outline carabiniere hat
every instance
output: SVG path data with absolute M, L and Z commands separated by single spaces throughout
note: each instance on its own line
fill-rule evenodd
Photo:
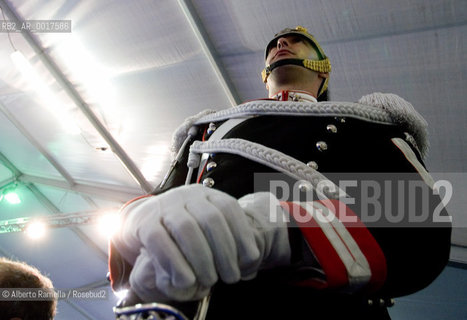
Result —
M 291 35 L 298 35 L 308 40 L 311 45 L 315 48 L 318 56 L 318 60 L 304 59 L 288 59 L 282 60 L 267 66 L 261 73 L 263 82 L 266 83 L 268 76 L 275 67 L 286 64 L 292 64 L 299 65 L 314 71 L 327 73 L 331 71 L 331 64 L 323 49 L 314 37 L 307 30 L 307 29 L 301 26 L 298 26 L 294 28 L 286 28 L 275 34 L 272 40 L 268 44 L 265 49 L 265 61 L 271 48 L 280 37 Z M 328 77 L 322 86 L 318 96 L 322 94 L 327 89 Z

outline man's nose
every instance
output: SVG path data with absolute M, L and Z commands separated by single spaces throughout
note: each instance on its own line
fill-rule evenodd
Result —
M 280 49 L 284 47 L 288 46 L 288 42 L 286 38 L 284 37 L 282 37 L 277 40 L 277 48 Z

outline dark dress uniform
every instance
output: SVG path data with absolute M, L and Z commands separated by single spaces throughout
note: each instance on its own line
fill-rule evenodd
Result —
M 284 268 L 261 271 L 255 279 L 234 284 L 219 283 L 213 289 L 207 319 L 340 319 L 344 317 L 354 319 L 388 319 L 387 306 L 391 305 L 392 298 L 418 291 L 432 282 L 443 269 L 448 260 L 450 244 L 450 223 L 434 226 L 429 222 L 418 226 L 392 224 L 367 226 L 386 257 L 387 276 L 383 286 L 375 292 L 358 291 L 350 294 L 340 290 L 325 289 L 321 290 L 300 285 L 300 281 L 315 271 L 307 269 L 310 250 L 299 228 L 289 227 L 289 235 L 292 251 L 292 266 Z M 377 175 L 397 181 L 409 179 L 405 174 L 411 174 L 411 179 L 422 180 L 417 169 L 397 147 L 391 139 L 397 138 L 406 140 L 408 135 L 400 125 L 393 123 L 382 123 L 356 117 L 335 115 L 314 116 L 272 115 L 262 114 L 247 119 L 224 134 L 222 139 L 238 138 L 254 142 L 279 151 L 294 158 L 323 173 L 336 183 L 344 177 L 360 181 L 365 177 Z M 255 191 L 255 174 L 275 172 L 269 167 L 235 154 L 225 153 L 216 153 L 209 156 L 201 175 L 194 174 L 191 182 L 218 189 L 238 198 Z M 161 187 L 154 190 L 155 195 L 185 183 L 189 150 L 185 149 L 182 157 Z M 196 140 L 208 140 L 210 134 L 222 125 L 224 121 L 198 124 Z M 356 215 L 364 214 L 359 198 L 362 194 L 358 190 L 349 194 L 357 201 L 351 206 Z M 429 196 L 429 217 L 433 215 L 434 208 L 440 203 L 439 198 L 431 192 Z M 174 304 L 188 314 L 192 314 L 194 304 Z M 417 161 L 423 163 L 416 146 L 411 149 L 417 156 Z M 407 189 L 404 196 L 397 201 L 409 201 Z

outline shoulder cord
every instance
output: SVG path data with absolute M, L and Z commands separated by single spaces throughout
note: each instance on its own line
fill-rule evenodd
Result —
M 303 103 L 291 101 L 271 101 L 256 101 L 250 102 L 231 108 L 223 110 L 204 116 L 196 121 L 195 124 L 199 124 L 224 120 L 237 117 L 257 115 L 266 115 L 317 116 L 338 116 L 342 117 L 347 116 L 380 123 L 393 124 L 394 122 L 389 113 L 382 109 L 357 103 L 347 102 L 330 102 L 308 103 Z

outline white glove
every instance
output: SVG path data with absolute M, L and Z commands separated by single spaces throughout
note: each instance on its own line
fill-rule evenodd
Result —
M 226 283 L 234 283 L 240 280 L 254 277 L 259 269 L 288 264 L 290 260 L 290 249 L 287 229 L 283 219 L 279 218 L 279 222 L 269 223 L 269 216 L 283 213 L 276 198 L 271 193 L 256 193 L 238 200 L 221 191 L 195 184 L 172 189 L 160 195 L 142 199 L 131 204 L 124 209 L 124 223 L 122 232 L 111 239 L 116 247 L 127 261 L 133 265 L 130 277 L 130 285 L 137 295 L 145 301 L 154 301 L 163 302 L 172 300 L 183 301 L 199 299 L 206 295 L 219 278 Z

